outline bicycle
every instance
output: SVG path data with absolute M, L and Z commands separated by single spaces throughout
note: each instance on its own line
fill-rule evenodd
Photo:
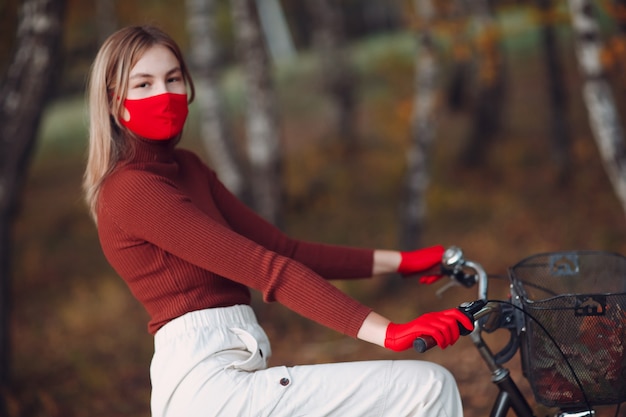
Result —
M 478 300 L 461 304 L 458 308 L 474 319 L 475 327 L 469 336 L 492 375 L 492 382 L 499 388 L 491 412 L 490 417 L 505 417 L 511 410 L 517 417 L 535 417 L 532 407 L 504 365 L 520 352 L 523 376 L 529 381 L 536 403 L 555 410 L 554 415 L 561 417 L 593 417 L 600 406 L 615 406 L 615 417 L 620 413 L 620 404 L 626 401 L 626 257 L 619 254 L 599 251 L 554 252 L 534 255 L 524 259 L 508 269 L 510 291 L 509 300 L 492 300 L 488 298 L 489 277 L 481 264 L 465 259 L 461 248 L 451 247 L 444 252 L 441 273 L 453 280 L 447 285 L 458 284 L 468 288 L 478 285 Z M 493 353 L 483 338 L 483 333 L 491 333 L 499 329 L 508 329 L 509 340 L 499 352 Z M 429 336 L 414 340 L 415 351 L 423 352 L 437 344 Z

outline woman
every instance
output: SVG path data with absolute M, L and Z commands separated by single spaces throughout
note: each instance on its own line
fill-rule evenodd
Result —
M 90 124 L 90 149 L 84 183 L 86 198 L 97 226 L 104 254 L 150 315 L 148 330 L 155 338 L 155 353 L 151 364 L 152 416 L 423 416 L 458 416 L 462 414 L 459 392 L 451 375 L 437 364 L 415 361 L 377 361 L 289 367 L 266 367 L 272 349 L 250 306 L 250 287 L 261 292 L 266 302 L 276 301 L 304 316 L 347 335 L 397 351 L 407 350 L 418 335 L 432 335 L 442 349 L 459 339 L 459 323 L 471 330 L 473 322 L 456 309 L 422 315 L 408 324 L 395 324 L 339 291 L 327 279 L 353 279 L 394 272 L 409 274 L 427 270 L 439 264 L 443 250 L 440 246 L 409 252 L 360 249 L 318 244 L 291 239 L 244 206 L 193 153 L 177 148 L 195 89 L 178 46 L 168 35 L 153 27 L 127 27 L 108 37 L 93 63 L 89 86 Z

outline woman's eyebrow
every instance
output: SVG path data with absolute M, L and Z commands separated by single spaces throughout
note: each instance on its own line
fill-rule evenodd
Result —
M 174 73 L 181 72 L 182 72 L 181 68 L 177 66 L 178 67 L 175 67 L 168 71 L 166 75 L 170 75 Z
M 130 76 L 130 79 L 143 78 L 153 78 L 154 76 L 154 75 L 147 73 L 137 73 Z
M 130 79 L 143 78 L 153 78 L 156 76 L 155 75 L 148 73 L 137 73 L 130 76 Z M 166 73 L 166 77 L 174 73 L 181 72 L 181 68 L 179 67 L 175 67 L 171 69 Z

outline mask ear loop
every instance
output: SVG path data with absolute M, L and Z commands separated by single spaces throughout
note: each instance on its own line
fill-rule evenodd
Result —
M 119 119 L 119 116 L 115 114 L 114 97 L 114 92 L 112 91 L 108 93 L 110 98 L 109 109 L 109 116 L 111 128 L 112 142 L 111 140 L 112 151 L 117 155 L 118 159 L 132 159 L 135 152 L 135 140 L 139 138 L 134 132 L 122 125 Z M 117 102 L 120 103 L 118 107 L 118 112 L 124 108 L 121 98 L 117 94 Z
M 116 100 L 114 97 L 115 95 L 114 91 L 110 91 L 108 95 L 109 97 L 109 106 L 108 104 L 109 111 L 109 115 L 111 119 L 113 125 L 117 126 L 119 130 L 123 129 L 123 125 L 118 121 L 119 117 L 115 112 L 120 113 L 120 110 L 124 108 L 123 104 L 118 104 L 116 107 L 115 103 L 123 103 L 119 95 L 116 96 Z
M 116 92 L 114 88 L 109 88 L 108 96 L 110 101 L 109 104 L 109 111 L 119 129 L 123 131 L 123 130 L 127 130 L 122 124 L 119 119 L 124 116 L 124 112 L 128 112 L 124 105 L 124 101 L 121 97 L 121 91 Z M 123 96 L 126 96 L 126 92 L 124 92 Z

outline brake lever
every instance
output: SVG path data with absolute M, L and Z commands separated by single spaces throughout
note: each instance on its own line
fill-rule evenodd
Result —
M 444 285 L 436 291 L 437 297 L 441 298 L 444 292 L 455 286 L 464 286 L 465 288 L 469 288 L 476 284 L 478 278 L 476 274 L 468 274 L 464 272 L 461 268 L 450 268 L 442 267 L 441 271 L 442 275 L 446 275 L 450 278 L 450 282 Z
M 435 293 L 438 298 L 442 298 L 443 294 L 444 293 L 451 288 L 456 286 L 460 286 L 461 284 L 452 277 L 450 277 L 450 281 L 446 284 L 439 288 Z

